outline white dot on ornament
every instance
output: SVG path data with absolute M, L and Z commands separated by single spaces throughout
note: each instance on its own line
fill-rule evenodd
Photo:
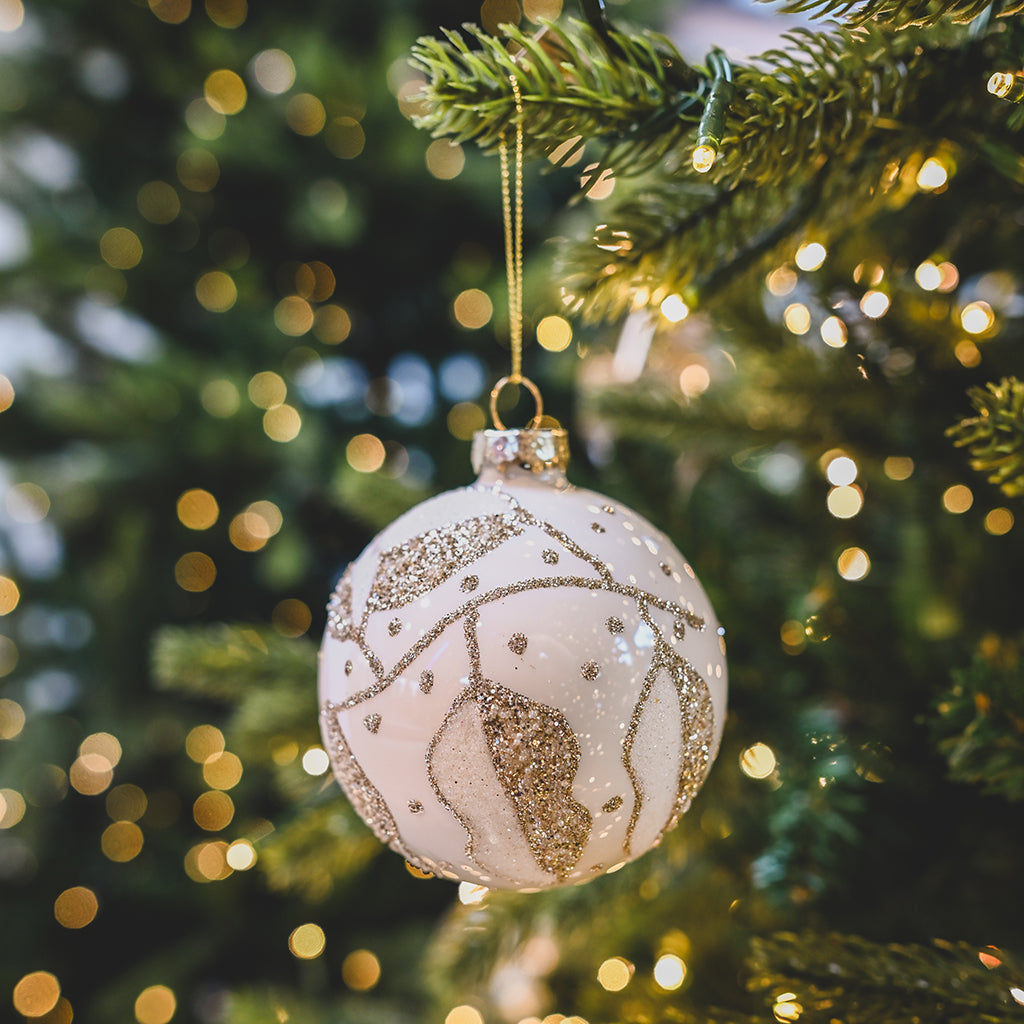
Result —
M 490 890 L 485 886 L 476 884 L 469 882 L 461 882 L 459 886 L 459 901 L 465 905 L 477 904 L 482 902 Z
M 1009 990 L 1011 997 L 1019 1004 L 1024 1005 L 1024 989 L 1014 987 Z

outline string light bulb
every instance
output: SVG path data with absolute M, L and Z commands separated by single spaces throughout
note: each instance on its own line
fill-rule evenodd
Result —
M 696 145 L 692 155 L 692 166 L 698 173 L 707 173 L 713 167 L 719 151 L 724 133 L 725 119 L 733 94 L 732 71 L 729 61 L 721 50 L 715 49 L 708 55 L 708 67 L 712 77 L 709 94 L 698 127 Z
M 1017 73 L 997 72 L 992 74 L 987 84 L 988 93 L 1012 103 L 1021 103 L 1024 99 L 1024 74 Z

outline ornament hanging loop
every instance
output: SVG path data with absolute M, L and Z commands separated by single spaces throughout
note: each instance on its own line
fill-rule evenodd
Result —
M 506 386 L 520 384 L 529 391 L 535 402 L 535 413 L 528 425 L 528 429 L 536 429 L 542 421 L 543 415 L 543 400 L 539 389 L 533 381 L 526 377 L 520 375 L 504 376 L 495 384 L 490 393 L 490 413 L 495 429 L 502 431 L 508 429 L 500 419 L 497 409 L 498 398 Z

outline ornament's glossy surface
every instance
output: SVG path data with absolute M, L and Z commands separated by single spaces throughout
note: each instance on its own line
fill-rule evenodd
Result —
M 474 454 L 481 476 L 475 485 L 441 494 L 413 508 L 378 535 L 345 573 L 331 601 L 320 663 L 321 726 L 335 774 L 354 806 L 381 839 L 423 870 L 496 888 L 537 889 L 586 880 L 641 855 L 673 827 L 703 782 L 718 747 L 725 713 L 726 673 L 722 632 L 692 568 L 664 534 L 624 505 L 565 482 L 567 451 L 563 431 L 487 431 L 478 437 Z

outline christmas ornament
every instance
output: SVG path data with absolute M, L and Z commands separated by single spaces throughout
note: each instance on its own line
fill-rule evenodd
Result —
M 622 504 L 566 483 L 568 448 L 564 430 L 481 431 L 474 441 L 477 484 L 442 494 L 413 508 L 375 538 L 344 575 L 331 601 L 320 666 L 321 722 L 335 774 L 356 810 L 382 840 L 423 871 L 498 888 L 533 890 L 585 880 L 616 869 L 657 843 L 688 807 L 710 767 L 721 735 L 726 693 L 724 643 L 712 609 L 690 565 L 661 532 Z
M 472 451 L 478 482 L 434 497 L 409 511 L 375 538 L 343 575 L 329 604 L 319 672 L 322 734 L 336 777 L 356 810 L 380 838 L 419 869 L 448 878 L 528 891 L 583 881 L 618 868 L 659 842 L 685 812 L 706 776 L 720 741 L 725 712 L 726 676 L 722 631 L 693 570 L 667 537 L 631 509 L 597 493 L 572 487 L 567 481 L 568 445 L 565 430 L 544 427 L 539 389 L 521 373 L 522 233 L 522 139 L 520 91 L 512 78 L 517 114 L 514 232 L 505 142 L 501 149 L 513 371 L 491 390 L 491 411 L 496 429 L 477 433 Z M 525 385 L 537 403 L 530 429 L 506 430 L 497 413 L 498 396 L 507 384 Z

